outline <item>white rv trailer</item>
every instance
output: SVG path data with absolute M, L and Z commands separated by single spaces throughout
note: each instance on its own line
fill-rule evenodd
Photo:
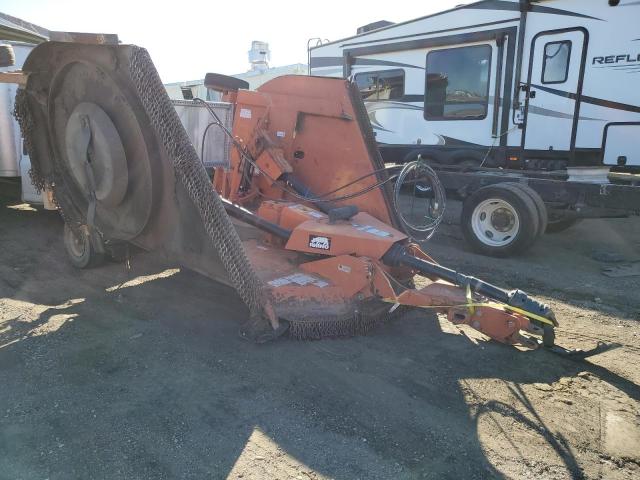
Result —
M 381 152 L 386 161 L 400 163 L 415 158 L 418 153 L 441 164 L 483 165 L 535 170 L 557 170 L 572 166 L 593 166 L 640 167 L 640 2 L 636 0 L 484 0 L 425 17 L 377 28 L 380 22 L 356 36 L 319 45 L 310 50 L 310 73 L 314 75 L 350 77 L 360 87 Z
M 361 91 L 380 150 L 387 163 L 403 163 L 420 157 L 430 161 L 448 193 L 464 200 L 460 223 L 466 239 L 478 252 L 494 255 L 507 255 L 527 250 L 544 231 L 560 231 L 581 218 L 640 214 L 640 91 L 637 87 L 640 76 L 640 0 L 484 0 L 402 23 L 379 22 L 359 28 L 356 36 L 316 45 L 309 50 L 310 74 L 352 78 Z

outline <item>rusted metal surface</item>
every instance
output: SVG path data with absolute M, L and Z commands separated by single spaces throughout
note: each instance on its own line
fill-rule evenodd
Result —
M 296 76 L 283 76 L 267 82 L 255 92 L 241 91 L 234 94 L 235 100 L 234 135 L 241 139 L 255 159 L 266 147 L 263 139 L 266 133 L 272 142 L 268 147 L 281 149 L 297 179 L 311 191 L 319 195 L 335 190 L 365 175 L 371 175 L 356 184 L 340 190 L 336 196 L 345 196 L 389 178 L 377 151 L 372 155 L 366 141 L 365 132 L 357 115 L 356 103 L 352 97 L 348 82 L 342 79 Z M 335 206 L 348 204 L 357 206 L 388 225 L 397 225 L 395 212 L 385 188 L 376 188 L 367 194 L 347 200 L 335 202 Z M 236 202 L 245 203 L 245 197 L 251 198 L 251 191 L 240 191 L 240 182 L 246 163 L 242 161 L 241 154 L 236 150 L 232 155 L 232 171 L 226 175 L 221 171 L 216 172 L 216 183 L 221 194 Z M 276 188 L 266 191 L 265 195 L 290 200 L 291 196 Z M 229 185 L 228 193 L 220 187 L 218 182 Z
M 390 194 L 390 179 L 375 148 L 369 125 L 363 119 L 363 103 L 346 80 L 288 75 L 268 82 L 255 92 L 230 90 L 225 96 L 234 108 L 231 155 L 229 168 L 217 168 L 212 184 L 163 87 L 146 51 L 134 46 L 86 45 L 53 42 L 37 48 L 24 66 L 29 76 L 20 104 L 22 123 L 40 184 L 52 187 L 68 225 L 91 230 L 105 240 L 125 240 L 147 249 L 161 250 L 180 263 L 234 286 L 249 308 L 252 336 L 264 340 L 282 332 L 286 325 L 296 338 L 316 338 L 363 333 L 396 312 L 398 306 L 432 308 L 447 314 L 453 323 L 465 323 L 502 342 L 519 343 L 519 331 L 530 326 L 526 317 L 489 303 L 483 295 L 431 278 L 432 283 L 421 289 L 412 288 L 412 278 L 426 263 L 389 260 L 389 252 L 399 251 L 398 259 L 422 259 L 443 271 L 400 230 Z M 244 223 L 232 222 L 224 209 L 233 209 Z M 471 279 L 450 270 L 451 281 Z M 245 210 L 229 206 L 228 201 L 240 204 Z M 473 278 L 475 292 L 480 281 Z

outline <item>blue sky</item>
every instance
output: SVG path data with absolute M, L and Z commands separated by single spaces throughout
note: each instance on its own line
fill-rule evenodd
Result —
M 164 82 L 169 82 L 202 78 L 207 71 L 229 74 L 241 73 L 248 69 L 247 52 L 253 39 L 270 42 L 271 64 L 275 66 L 307 61 L 306 46 L 308 38 L 321 37 L 333 40 L 354 34 L 357 27 L 378 20 L 402 21 L 449 8 L 461 3 L 469 3 L 462 0 L 400 1 L 393 2 L 379 0 L 267 1 L 248 0 L 235 2 L 224 2 L 193 0 L 174 2 L 123 0 L 0 0 L 0 11 L 52 30 L 117 33 L 123 43 L 132 43 L 148 48 Z

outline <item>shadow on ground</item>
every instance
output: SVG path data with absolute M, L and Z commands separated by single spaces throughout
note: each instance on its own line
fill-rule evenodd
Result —
M 33 213 L 41 235 L 22 239 L 27 227 L 12 212 L 0 214 L 0 219 L 13 227 L 12 235 L 2 237 L 0 303 L 0 478 L 221 478 L 243 476 L 247 478 L 315 478 L 318 474 L 339 479 L 408 478 L 502 478 L 501 470 L 487 459 L 486 447 L 478 434 L 478 422 L 486 413 L 508 418 L 550 449 L 559 468 L 575 479 L 584 475 L 575 449 L 562 434 L 547 424 L 521 386 L 536 383 L 550 383 L 587 371 L 636 399 L 640 399 L 640 387 L 595 365 L 571 363 L 544 352 L 524 353 L 492 343 L 473 343 L 464 335 L 442 332 L 435 316 L 414 314 L 376 329 L 370 336 L 318 342 L 280 341 L 259 347 L 238 337 L 238 325 L 248 314 L 234 292 L 194 273 L 169 271 L 163 261 L 145 253 L 135 260 L 133 276 L 151 275 L 134 286 L 111 289 L 128 278 L 120 264 L 93 271 L 76 271 L 66 264 L 58 236 L 62 223 L 46 211 Z M 467 382 L 484 378 L 507 386 L 514 401 L 476 399 Z M 525 467 L 536 468 L 535 454 L 508 430 L 495 430 L 516 448 L 508 453 Z
M 522 353 L 494 344 L 473 345 L 464 336 L 441 333 L 434 318 L 414 316 L 376 330 L 372 336 L 321 342 L 284 341 L 257 347 L 239 338 L 236 327 L 246 313 L 234 292 L 186 271 L 137 286 L 109 292 L 98 292 L 68 303 L 68 286 L 54 286 L 45 297 L 58 296 L 57 306 L 44 310 L 32 321 L 25 312 L 3 323 L 0 341 L 1 422 L 0 469 L 14 478 L 81 478 L 118 476 L 148 478 L 226 478 L 257 431 L 269 440 L 251 448 L 245 462 L 268 462 L 275 453 L 286 454 L 313 471 L 335 478 L 485 478 L 501 476 L 487 461 L 477 435 L 475 418 L 487 412 L 496 412 L 525 425 L 548 443 L 575 478 L 581 475 L 580 466 L 566 441 L 547 427 L 518 385 L 536 382 L 551 383 L 586 369 L 636 399 L 640 398 L 639 387 L 598 367 L 562 361 L 543 352 Z M 459 380 L 489 378 L 509 382 L 520 404 L 514 406 L 498 401 L 483 403 L 472 416 Z M 10 298 L 40 306 L 38 295 L 17 293 Z

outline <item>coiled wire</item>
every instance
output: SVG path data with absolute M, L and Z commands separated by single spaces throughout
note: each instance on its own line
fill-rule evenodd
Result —
M 398 175 L 393 191 L 395 208 L 405 228 L 406 233 L 414 239 L 420 241 L 425 241 L 431 238 L 444 217 L 446 206 L 446 195 L 445 190 L 435 171 L 419 155 L 418 160 L 406 164 Z M 406 210 L 410 207 L 409 215 L 414 213 L 416 193 L 422 193 L 427 200 L 424 215 L 418 214 L 427 222 L 416 224 L 413 218 L 408 218 Z M 402 200 L 403 189 L 411 188 L 411 196 L 410 205 L 406 205 Z

